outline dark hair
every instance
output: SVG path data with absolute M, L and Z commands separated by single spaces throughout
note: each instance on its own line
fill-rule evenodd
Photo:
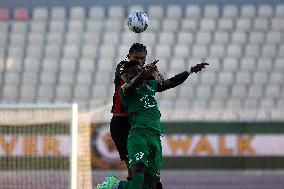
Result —
M 147 51 L 146 46 L 145 46 L 142 44 L 138 43 L 134 43 L 130 48 L 129 50 L 129 54 L 135 53 L 138 52 L 142 52 L 146 53 L 147 56 Z

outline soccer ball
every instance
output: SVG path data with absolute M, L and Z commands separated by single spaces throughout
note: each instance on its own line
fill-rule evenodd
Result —
M 134 12 L 128 16 L 127 26 L 128 26 L 130 30 L 136 33 L 140 33 L 145 31 L 147 29 L 149 22 L 149 20 L 147 16 L 144 12 Z

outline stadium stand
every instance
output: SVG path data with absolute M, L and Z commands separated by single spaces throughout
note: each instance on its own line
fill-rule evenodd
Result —
M 165 6 L 152 5 L 148 7 L 138 6 L 131 6 L 127 9 L 119 5 L 114 5 L 107 9 L 100 6 L 84 7 L 78 6 L 67 8 L 56 6 L 51 8 L 37 7 L 30 9 L 21 7 L 10 10 L 0 7 L 0 70 L 1 74 L 0 83 L 1 90 L 0 99 L 1 103 L 32 103 L 79 102 L 80 108 L 85 109 L 92 109 L 96 105 L 104 105 L 111 101 L 113 87 L 112 82 L 115 64 L 125 57 L 131 44 L 135 42 L 142 42 L 148 47 L 148 61 L 155 59 L 160 59 L 159 68 L 165 76 L 169 77 L 203 60 L 207 60 L 211 64 L 207 70 L 197 76 L 192 75 L 186 84 L 159 96 L 161 108 L 222 109 L 240 108 L 245 109 L 264 109 L 283 108 L 284 88 L 283 76 L 284 68 L 284 4 L 275 5 L 265 4 L 257 6 L 253 4 L 244 4 L 239 6 L 231 4 L 222 6 L 216 5 L 206 5 L 202 7 L 195 5 L 188 5 L 184 8 L 180 5 L 169 5 Z M 150 25 L 147 31 L 137 36 L 129 31 L 124 23 L 125 16 L 133 10 L 145 10 L 150 18 Z

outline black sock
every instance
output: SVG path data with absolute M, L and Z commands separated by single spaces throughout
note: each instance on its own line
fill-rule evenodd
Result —
M 162 183 L 159 181 L 157 184 L 157 185 L 156 189 L 163 189 Z

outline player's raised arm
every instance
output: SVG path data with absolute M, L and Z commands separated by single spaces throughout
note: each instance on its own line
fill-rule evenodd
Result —
M 157 92 L 161 92 L 171 88 L 173 88 L 183 83 L 188 77 L 191 73 L 196 73 L 202 70 L 206 65 L 210 65 L 207 63 L 200 63 L 190 68 L 190 70 L 185 71 L 178 74 L 168 79 L 164 80 L 158 85 Z

